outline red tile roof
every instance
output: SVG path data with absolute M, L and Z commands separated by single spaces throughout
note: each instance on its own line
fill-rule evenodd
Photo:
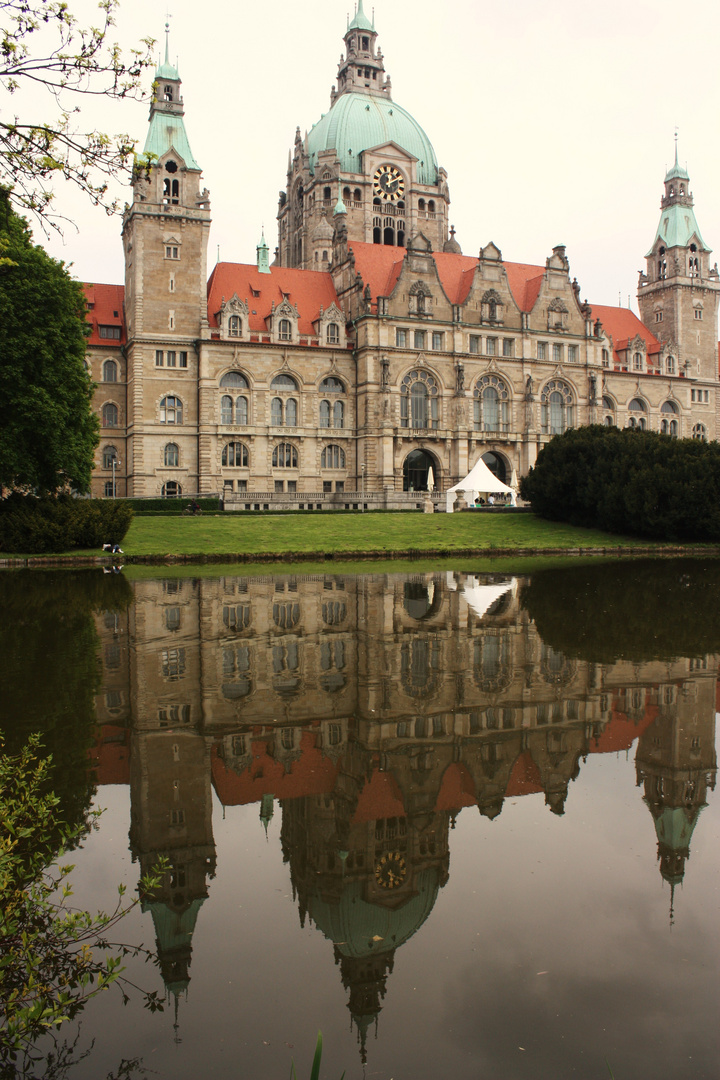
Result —
M 317 737 L 313 732 L 303 731 L 300 740 L 300 759 L 292 762 L 288 772 L 283 763 L 273 757 L 269 739 L 253 739 L 252 744 L 252 762 L 240 775 L 228 767 L 219 755 L 218 744 L 213 747 L 211 757 L 211 768 L 213 783 L 221 803 L 225 806 L 250 804 L 259 801 L 264 794 L 270 793 L 279 798 L 294 798 L 310 795 L 328 794 L 334 790 L 339 766 L 325 756 L 317 746 Z
M 92 329 L 88 342 L 91 345 L 100 345 L 113 347 L 118 347 L 126 341 L 126 337 L 124 321 L 124 286 L 117 285 L 82 283 L 88 307 L 87 314 L 87 320 Z M 107 326 L 120 326 L 120 338 L 100 338 L 99 329 L 100 325 Z
M 269 328 L 266 322 L 271 313 L 272 305 L 279 306 L 285 294 L 289 301 L 299 312 L 298 330 L 300 335 L 312 337 L 317 334 L 312 324 L 318 317 L 321 307 L 326 311 L 334 301 L 339 306 L 331 274 L 284 267 L 271 267 L 270 274 L 260 273 L 255 264 L 218 263 L 213 270 L 208 283 L 208 317 L 211 328 L 218 325 L 216 316 L 220 309 L 223 298 L 228 302 L 235 293 L 241 301 L 247 301 L 250 311 L 250 333 L 267 333 Z
M 616 354 L 616 363 L 621 361 L 617 355 L 618 349 L 626 348 L 629 341 L 639 334 L 646 343 L 648 355 L 659 354 L 661 346 L 659 340 L 652 333 L 629 308 L 592 305 L 592 320 L 600 319 L 604 330 L 612 337 L 614 349 Z
M 357 804 L 352 820 L 352 824 L 373 821 L 393 817 L 401 817 L 405 815 L 405 810 L 401 791 L 393 775 L 387 772 L 382 772 L 375 770 L 366 782 L 360 795 Z
M 507 784 L 506 797 L 520 796 L 542 792 L 543 788 L 539 769 L 529 751 L 524 751 L 517 757 Z
M 367 243 L 355 242 L 350 245 L 355 257 L 356 268 L 360 273 L 364 284 L 370 284 L 373 301 L 378 295 L 387 296 L 391 294 L 399 277 L 405 255 L 405 249 Z M 449 301 L 454 304 L 461 304 L 467 299 L 478 263 L 478 258 L 455 253 L 435 252 L 433 256 L 441 283 Z M 537 298 L 545 270 L 538 265 L 502 263 L 507 272 L 509 286 L 518 305 L 522 311 L 530 311 Z
M 443 776 L 442 781 L 435 808 L 436 811 L 457 811 L 466 806 L 477 805 L 477 799 L 473 778 L 465 765 L 461 762 L 453 762 L 447 768 Z
M 617 752 L 628 750 L 632 745 L 656 719 L 658 714 L 658 705 L 647 704 L 643 717 L 640 721 L 628 718 L 627 714 L 617 710 L 614 703 L 610 721 L 599 736 L 593 739 L 590 745 L 590 753 L 602 753 Z

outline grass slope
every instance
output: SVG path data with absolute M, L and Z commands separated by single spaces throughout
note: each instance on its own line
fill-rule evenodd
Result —
M 420 514 L 381 514 L 335 515 L 328 513 L 315 517 L 272 515 L 256 516 L 230 515 L 189 518 L 136 518 L 122 546 L 127 555 L 235 555 L 300 554 L 318 552 L 345 554 L 369 552 L 385 553 L 423 551 L 451 554 L 463 550 L 496 551 L 504 549 L 591 548 L 617 548 L 638 546 L 636 540 L 543 520 L 530 515 Z

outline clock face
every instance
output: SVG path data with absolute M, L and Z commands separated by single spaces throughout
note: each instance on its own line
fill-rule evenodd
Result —
M 377 169 L 374 175 L 374 195 L 385 201 L 394 202 L 404 197 L 405 182 L 400 170 L 395 166 L 388 164 L 384 164 Z
M 392 890 L 402 885 L 407 875 L 407 868 L 405 858 L 399 851 L 383 854 L 375 866 L 375 873 L 376 881 L 382 888 Z

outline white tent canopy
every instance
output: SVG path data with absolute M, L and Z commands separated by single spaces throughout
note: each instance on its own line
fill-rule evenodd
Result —
M 499 480 L 488 467 L 481 457 L 465 478 L 446 491 L 446 508 L 448 513 L 452 513 L 457 491 L 461 490 L 465 492 L 469 504 L 475 501 L 479 494 L 509 493 L 511 497 L 511 504 L 516 506 L 516 498 L 514 490 Z

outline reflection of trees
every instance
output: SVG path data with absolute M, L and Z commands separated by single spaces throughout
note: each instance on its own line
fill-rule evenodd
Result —
M 133 596 L 124 576 L 93 571 L 16 571 L 0 575 L 0 653 L 3 665 L 3 686 L 0 698 L 0 726 L 8 753 L 17 753 L 32 732 L 39 732 L 44 753 L 54 758 L 50 786 L 61 800 L 56 816 L 73 826 L 84 820 L 94 787 L 87 759 L 93 740 L 95 717 L 94 696 L 100 681 L 98 641 L 92 613 L 106 611 L 106 619 L 115 621 L 115 613 L 126 608 Z
M 411 640 L 403 642 L 401 650 L 401 679 L 404 690 L 411 696 L 419 696 L 433 693 L 436 687 L 440 670 L 440 647 L 437 639 L 415 638 Z
M 720 650 L 720 559 L 669 559 L 664 561 L 634 560 L 614 563 L 611 569 L 604 563 L 536 571 L 521 591 L 521 602 L 534 622 L 543 641 L 558 651 L 596 663 L 611 663 L 621 658 L 635 662 L 706 654 Z

